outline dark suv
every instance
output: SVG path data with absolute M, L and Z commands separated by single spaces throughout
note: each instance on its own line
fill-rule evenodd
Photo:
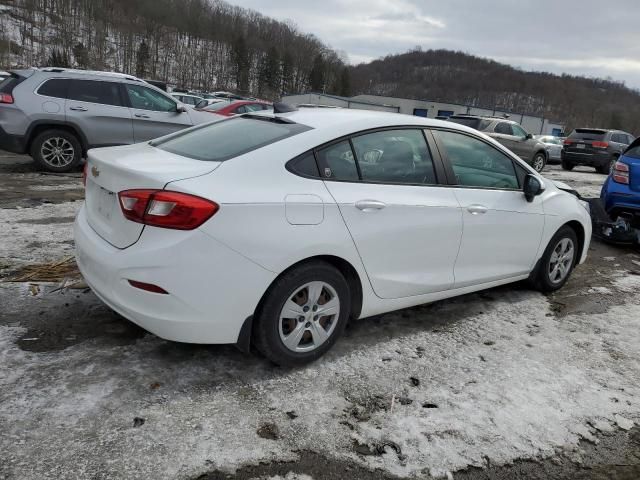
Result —
M 561 154 L 562 166 L 563 170 L 571 170 L 578 165 L 594 167 L 598 173 L 608 174 L 612 166 L 626 149 L 633 142 L 634 138 L 631 134 L 622 131 L 591 128 L 577 128 L 565 140 Z

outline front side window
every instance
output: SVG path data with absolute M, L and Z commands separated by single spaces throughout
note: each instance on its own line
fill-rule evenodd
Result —
M 50 79 L 41 85 L 37 92 L 40 95 L 64 99 L 67 98 L 68 87 L 69 83 L 69 79 Z
M 506 122 L 501 122 L 496 125 L 494 129 L 494 132 L 499 134 L 510 135 L 514 135 L 513 130 L 511 124 L 510 124 Z
M 447 157 L 459 185 L 469 187 L 503 189 L 519 189 L 518 177 L 512 160 L 501 152 L 480 140 L 460 133 L 441 131 L 434 131 L 444 148 Z
M 125 84 L 128 97 L 132 108 L 136 109 L 145 110 L 165 112 L 176 112 L 176 103 L 159 92 L 146 87 L 129 84 Z
M 437 184 L 432 158 L 422 131 L 413 129 L 405 130 L 391 130 L 381 131 L 354 137 L 352 141 L 363 181 L 408 184 Z
M 175 154 L 202 161 L 225 161 L 263 147 L 308 130 L 311 128 L 302 124 L 286 123 L 267 117 L 263 119 L 239 117 L 226 120 L 190 129 L 175 134 L 164 139 L 151 142 L 153 146 Z
M 528 135 L 523 128 L 518 125 L 511 125 L 513 131 L 513 135 L 524 138 L 526 138 Z
M 317 158 L 320 168 L 321 176 L 326 179 L 348 181 L 358 181 L 359 177 L 355 159 L 349 141 L 342 141 L 317 151 Z
M 84 80 L 72 79 L 69 82 L 67 98 L 71 100 L 107 105 L 122 106 L 118 83 L 105 81 Z

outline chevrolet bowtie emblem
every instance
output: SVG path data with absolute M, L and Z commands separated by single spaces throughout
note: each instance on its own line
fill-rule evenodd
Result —
M 98 177 L 100 173 L 99 169 L 95 166 L 94 165 L 91 169 L 92 174 L 94 177 Z

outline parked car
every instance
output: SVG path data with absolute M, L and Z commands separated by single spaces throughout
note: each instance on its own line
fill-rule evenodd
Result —
M 592 128 L 577 128 L 565 140 L 561 154 L 562 158 L 562 169 L 571 170 L 577 165 L 594 167 L 598 173 L 608 174 L 614 164 L 634 139 L 632 135 L 624 131 Z
M 0 71 L 0 82 L 2 82 L 2 81 L 10 76 L 9 72 L 4 71 Z
M 244 100 L 243 96 L 231 92 L 223 91 L 217 91 L 213 92 L 202 95 L 206 99 L 211 99 L 216 98 L 230 100 Z
M 77 263 L 88 284 L 105 303 L 140 326 L 167 340 L 196 343 L 234 343 L 247 352 L 251 343 L 269 359 L 281 365 L 297 365 L 312 361 L 328 351 L 344 330 L 348 321 L 526 279 L 543 292 L 561 289 L 576 264 L 585 261 L 591 236 L 591 223 L 587 204 L 542 176 L 490 137 L 463 126 L 400 114 L 348 109 L 291 109 L 276 105 L 274 111 L 235 116 L 138 145 L 90 150 L 86 171 L 86 200 L 74 224 Z
M 229 100 L 225 99 L 217 98 L 203 98 L 201 101 L 196 104 L 194 108 L 199 109 L 203 109 L 210 105 L 217 103 L 229 103 Z
M 640 229 L 640 139 L 636 139 L 622 154 L 617 160 L 603 186 L 601 193 L 601 200 L 606 212 L 614 221 L 621 218 L 628 222 L 634 229 Z M 640 237 L 635 240 L 640 241 Z
M 532 134 L 526 132 L 517 122 L 501 117 L 487 117 L 467 115 L 453 115 L 449 117 L 449 121 L 465 125 L 483 132 L 496 140 L 513 152 L 530 165 L 538 172 L 542 171 L 548 160 L 546 148 L 544 144 L 534 138 Z
M 535 136 L 537 140 L 544 144 L 547 152 L 547 163 L 561 163 L 561 153 L 563 146 L 563 139 L 554 136 L 548 135 Z
M 220 102 L 212 104 L 200 109 L 201 111 L 215 114 L 223 116 L 229 116 L 258 111 L 267 110 L 272 108 L 271 104 L 259 101 L 235 100 L 237 101 L 225 102 Z
M 192 106 L 195 106 L 204 99 L 202 97 L 190 94 L 180 93 L 170 93 L 175 99 L 184 104 Z
M 11 76 L 0 83 L 0 149 L 18 153 L 29 153 L 41 168 L 55 172 L 66 172 L 76 168 L 89 148 L 143 142 L 196 124 L 211 121 L 210 117 L 192 109 L 188 109 L 168 94 L 133 76 L 108 72 L 96 72 L 57 68 L 12 71 Z

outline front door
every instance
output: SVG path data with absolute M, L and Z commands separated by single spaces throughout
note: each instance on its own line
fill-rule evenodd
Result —
M 544 213 L 541 199 L 537 196 L 531 203 L 527 202 L 520 187 L 527 170 L 502 152 L 480 139 L 470 135 L 456 132 L 434 131 L 446 162 L 454 175 L 457 185 L 452 188 L 461 206 L 463 218 L 463 236 L 454 271 L 456 288 L 480 284 L 527 274 L 532 271 L 544 228 Z
M 380 131 L 352 137 L 353 150 L 349 141 L 339 142 L 316 152 L 319 166 L 327 188 L 336 201 L 362 260 L 374 291 L 381 298 L 400 298 L 450 289 L 454 284 L 453 270 L 462 232 L 462 214 L 453 190 L 438 185 L 433 161 L 421 129 L 404 129 Z
M 175 101 L 162 93 L 144 86 L 125 83 L 125 90 L 131 106 L 135 143 L 146 141 L 169 134 L 182 129 L 192 126 L 192 120 L 187 112 L 179 112 Z

